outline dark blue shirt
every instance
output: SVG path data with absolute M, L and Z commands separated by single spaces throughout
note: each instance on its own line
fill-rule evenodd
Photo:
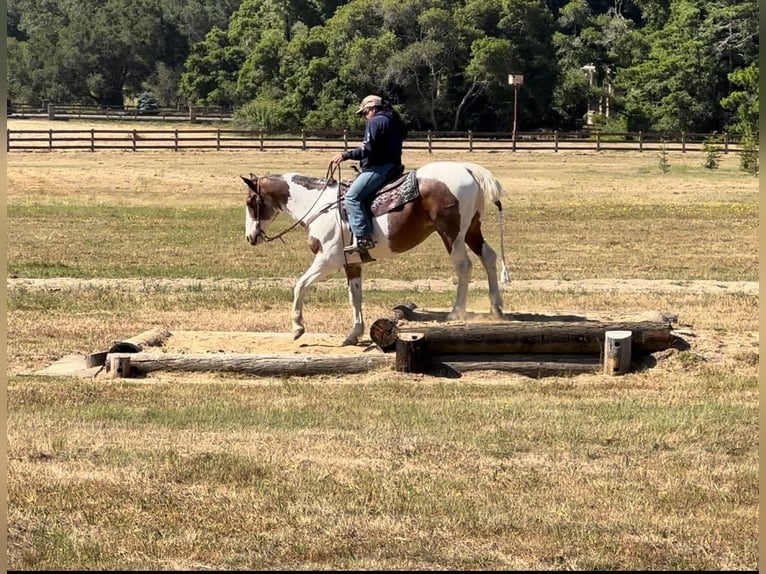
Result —
M 343 152 L 343 159 L 359 160 L 362 169 L 373 166 L 388 164 L 401 165 L 402 146 L 405 135 L 405 128 L 402 121 L 389 111 L 378 111 L 367 123 L 365 130 L 363 143 L 360 147 Z

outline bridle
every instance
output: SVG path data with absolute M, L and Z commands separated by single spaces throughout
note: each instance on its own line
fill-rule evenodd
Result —
M 336 169 L 338 174 L 338 182 L 340 182 L 340 165 L 334 166 L 331 161 L 329 165 L 326 173 L 324 186 L 320 189 L 314 202 L 308 210 L 305 215 L 295 221 L 291 226 L 274 236 L 268 236 L 261 227 L 260 222 L 260 206 L 262 199 L 262 193 L 260 190 L 260 182 L 263 177 L 257 177 L 255 181 L 255 189 L 252 191 L 256 198 L 254 210 L 255 219 L 258 223 L 258 230 L 255 238 L 261 237 L 264 242 L 270 242 L 280 238 L 284 242 L 283 236 L 297 227 L 300 226 L 305 228 L 320 215 L 328 211 L 340 203 L 341 196 L 339 184 L 339 196 L 336 201 L 328 204 L 310 217 L 308 217 L 320 199 L 322 193 L 333 179 Z M 270 221 L 274 220 L 281 210 L 280 208 Z

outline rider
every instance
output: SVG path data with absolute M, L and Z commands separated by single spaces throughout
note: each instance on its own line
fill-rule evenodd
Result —
M 344 248 L 345 252 L 366 251 L 376 246 L 372 236 L 372 223 L 365 204 L 367 199 L 383 186 L 389 173 L 401 164 L 402 146 L 407 130 L 398 113 L 389 107 L 384 107 L 381 97 L 374 95 L 369 95 L 363 99 L 356 113 L 363 116 L 367 122 L 362 146 L 334 155 L 331 165 L 336 166 L 348 159 L 359 160 L 362 171 L 352 183 L 345 195 L 345 200 L 349 224 L 355 239 L 355 244 Z

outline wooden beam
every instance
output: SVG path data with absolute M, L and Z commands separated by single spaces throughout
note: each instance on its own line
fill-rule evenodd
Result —
M 331 374 L 338 373 L 349 374 L 366 372 L 373 369 L 384 367 L 391 367 L 394 363 L 394 359 L 391 355 L 373 354 L 303 356 L 294 354 L 272 355 L 225 353 L 198 353 L 180 354 L 139 352 L 124 354 L 130 358 L 130 371 L 134 374 L 144 374 L 159 370 L 177 371 L 234 372 L 265 376 L 300 375 Z M 108 354 L 107 365 L 111 364 L 112 357 L 123 355 L 122 353 Z
M 486 370 L 492 370 L 515 373 L 533 378 L 538 378 L 548 376 L 566 376 L 579 374 L 598 373 L 601 367 L 601 362 L 599 356 L 587 355 L 529 354 L 497 354 L 487 355 L 466 354 L 462 355 L 435 355 L 430 357 L 429 373 L 455 377 L 469 371 Z
M 396 344 L 396 351 L 395 370 L 398 372 L 421 373 L 425 371 L 427 359 L 423 352 L 424 336 L 420 333 L 402 333 L 397 337 Z
M 603 371 L 605 374 L 613 376 L 625 374 L 629 372 L 631 367 L 632 347 L 631 342 L 632 335 L 631 331 L 619 330 L 610 330 L 605 332 L 605 345 Z
M 482 323 L 453 325 L 402 324 L 396 327 L 397 334 L 418 332 L 424 335 L 425 352 L 431 354 L 488 353 L 541 353 L 602 354 L 606 330 L 627 330 L 633 333 L 633 351 L 637 353 L 649 353 L 668 349 L 671 344 L 671 324 L 659 322 L 632 322 L 612 323 L 590 322 L 500 322 L 487 324 Z

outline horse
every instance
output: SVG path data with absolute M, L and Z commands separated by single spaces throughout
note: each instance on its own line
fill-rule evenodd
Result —
M 323 179 L 293 173 L 275 175 L 240 177 L 248 187 L 245 214 L 245 237 L 249 244 L 254 246 L 277 239 L 298 226 L 308 229 L 308 246 L 315 256 L 312 263 L 294 285 L 291 323 L 294 341 L 304 334 L 303 300 L 308 287 L 342 268 L 346 275 L 353 323 L 342 345 L 358 345 L 365 328 L 362 310 L 362 266 L 364 262 L 394 257 L 416 247 L 434 232 L 440 236 L 451 259 L 457 276 L 457 291 L 452 309 L 447 315 L 448 320 L 465 319 L 466 302 L 472 267 L 466 246 L 479 258 L 487 273 L 491 315 L 502 319 L 502 301 L 498 281 L 496 253 L 483 236 L 481 226 L 486 204 L 493 203 L 498 210 L 503 283 L 509 281 L 503 245 L 501 197 L 505 192 L 501 184 L 487 168 L 470 162 L 436 161 L 428 163 L 402 176 L 397 182 L 384 186 L 373 201 L 373 238 L 377 244 L 368 253 L 345 253 L 344 248 L 353 237 L 344 216 L 343 182 L 335 179 L 331 166 Z M 293 218 L 293 225 L 271 238 L 265 231 L 283 210 Z M 405 194 L 404 200 L 385 205 L 380 214 L 374 208 L 385 197 L 401 190 L 407 182 L 416 190 Z

